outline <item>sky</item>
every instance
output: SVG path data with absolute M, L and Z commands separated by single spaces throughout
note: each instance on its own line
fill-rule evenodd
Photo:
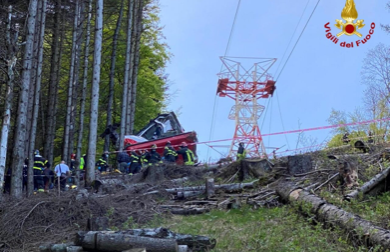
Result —
M 263 0 L 241 0 L 228 49 L 227 44 L 239 0 L 160 0 L 161 24 L 170 51 L 173 55 L 166 69 L 170 82 L 170 92 L 175 94 L 167 109 L 177 112 L 180 122 L 186 131 L 196 131 L 200 142 L 223 139 L 232 139 L 236 122 L 228 119 L 229 112 L 235 101 L 226 97 L 216 97 L 218 77 L 222 64 L 219 56 L 277 58 L 276 64 L 268 71 L 275 79 L 279 74 L 274 95 L 269 101 L 264 99 L 261 104 L 268 105 L 259 122 L 263 134 L 330 125 L 327 121 L 333 108 L 349 112 L 361 106 L 365 86 L 361 81 L 361 71 L 364 59 L 368 51 L 381 43 L 386 44 L 390 37 L 379 25 L 390 23 L 390 14 L 386 7 L 386 1 L 373 1 L 355 0 L 358 18 L 364 20 L 365 27 L 358 30 L 364 37 L 369 34 L 371 23 L 375 23 L 374 33 L 366 43 L 356 47 L 356 41 L 363 38 L 342 35 L 337 45 L 327 38 L 324 25 L 330 21 L 331 33 L 335 35 L 341 31 L 334 26 L 336 19 L 341 19 L 341 12 L 345 5 L 345 0 L 322 0 L 318 5 L 298 43 L 292 52 L 292 49 L 317 3 L 317 0 Z M 311 141 L 298 141 L 299 134 L 286 134 L 275 136 L 264 137 L 264 143 L 269 153 L 276 147 L 282 147 L 279 152 L 303 147 Z M 230 141 L 215 144 L 223 147 L 212 149 L 205 144 L 199 144 L 197 148 L 199 160 L 213 162 L 228 154 Z M 332 132 L 328 130 L 304 132 L 305 140 L 314 139 L 318 145 L 330 139 Z M 353 48 L 344 48 L 339 45 L 343 41 L 355 43 Z M 292 53 L 284 69 L 280 72 L 291 50 Z M 286 57 L 282 57 L 287 49 Z

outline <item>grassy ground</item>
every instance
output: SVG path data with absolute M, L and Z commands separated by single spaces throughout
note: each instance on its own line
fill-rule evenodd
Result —
M 387 229 L 390 229 L 390 192 L 388 192 L 376 197 L 370 197 L 363 200 L 354 200 L 350 202 L 342 200 L 342 197 L 339 195 L 333 195 L 329 193 L 322 193 L 322 195 L 328 202 L 341 207 L 346 211 L 357 214 L 363 218 L 372 222 L 376 225 L 380 226 Z
M 174 232 L 198 235 L 205 235 L 217 239 L 217 246 L 213 251 L 217 252 L 260 251 L 270 251 L 274 252 L 295 251 L 299 252 L 308 251 L 319 252 L 348 251 L 369 251 L 364 248 L 357 249 L 348 244 L 343 234 L 336 230 L 325 230 L 319 225 L 312 225 L 310 220 L 306 220 L 300 216 L 291 207 L 285 206 L 284 207 L 269 209 L 262 208 L 257 210 L 246 208 L 236 210 L 224 211 L 219 211 L 215 210 L 207 214 L 186 217 L 180 216 L 164 219 L 157 219 L 150 225 L 168 227 Z

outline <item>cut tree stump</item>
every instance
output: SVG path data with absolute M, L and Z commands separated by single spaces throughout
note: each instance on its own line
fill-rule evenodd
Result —
M 246 159 L 241 161 L 241 172 L 239 175 L 240 182 L 250 178 L 259 178 L 264 176 L 268 173 L 272 171 L 272 163 L 266 159 L 255 160 L 251 159 Z
M 373 190 L 373 189 L 377 187 L 382 187 L 379 189 L 384 190 L 382 189 L 386 190 L 384 181 L 385 183 L 386 179 L 388 179 L 390 172 L 390 168 L 388 168 L 379 173 L 375 176 L 369 181 L 367 182 L 359 188 L 351 192 L 344 196 L 344 199 L 350 201 L 351 199 L 355 199 L 360 194 L 358 193 L 366 194 Z M 383 186 L 380 185 L 383 184 Z
M 292 183 L 286 183 L 277 187 L 277 192 L 284 201 L 296 204 L 302 208 L 300 209 L 308 209 L 307 214 L 312 214 L 321 222 L 331 226 L 336 226 L 353 234 L 365 244 L 372 245 L 379 245 L 383 248 L 390 248 L 390 231 L 374 225 L 374 224 L 369 221 L 363 219 L 357 215 L 348 212 L 327 202 L 321 198 L 306 191 L 298 187 Z
M 359 185 L 357 181 L 358 181 L 358 169 L 357 165 L 353 162 L 349 161 L 340 161 L 338 165 L 339 170 L 339 174 L 342 181 L 342 185 L 346 188 L 350 188 L 354 186 L 358 186 Z
M 290 175 L 301 174 L 309 172 L 312 170 L 312 163 L 311 156 L 309 155 L 297 155 L 295 156 L 288 156 L 288 158 L 287 169 Z
M 103 231 L 108 229 L 109 227 L 109 219 L 106 217 L 94 217 L 92 218 L 88 218 L 87 226 L 87 230 L 90 231 Z
M 207 198 L 210 198 L 215 195 L 215 192 L 214 179 L 210 178 L 212 179 L 206 179 L 206 194 Z

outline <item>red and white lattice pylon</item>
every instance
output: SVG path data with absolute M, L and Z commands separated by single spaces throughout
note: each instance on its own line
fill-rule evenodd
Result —
M 268 73 L 268 71 L 277 60 L 274 58 L 246 58 L 220 57 L 223 63 L 223 68 L 218 75 L 219 79 L 218 81 L 217 94 L 221 97 L 228 97 L 234 100 L 235 104 L 230 111 L 228 119 L 235 120 L 235 130 L 229 153 L 229 157 L 235 157 L 237 152 L 239 143 L 243 141 L 248 157 L 267 157 L 267 155 L 258 123 L 258 121 L 265 107 L 259 104 L 259 99 L 266 99 L 272 96 L 275 89 L 275 81 L 273 81 Z M 241 62 L 235 61 L 239 58 Z M 250 64 L 244 64 L 250 62 Z

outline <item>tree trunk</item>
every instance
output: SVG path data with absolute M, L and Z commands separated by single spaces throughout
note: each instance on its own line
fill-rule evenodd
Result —
M 103 18 L 103 0 L 96 0 L 96 11 L 94 51 L 93 78 L 92 82 L 91 99 L 91 110 L 89 135 L 88 148 L 88 155 L 87 159 L 88 165 L 87 175 L 86 180 L 88 186 L 95 178 L 95 163 L 96 153 L 97 131 L 98 115 L 99 93 L 100 76 L 101 58 L 102 40 Z
M 79 159 L 81 158 L 81 153 L 83 136 L 84 126 L 85 108 L 86 98 L 86 94 L 88 79 L 89 56 L 90 33 L 91 22 L 92 8 L 92 0 L 88 0 L 88 14 L 86 26 L 86 35 L 84 49 L 84 60 L 83 79 L 83 83 L 81 93 L 80 109 L 79 120 L 79 127 L 77 147 L 76 157 Z
M 67 100 L 66 119 L 64 127 L 64 144 L 63 149 L 62 160 L 65 160 L 65 163 L 69 164 L 70 157 L 69 152 L 69 134 L 71 125 L 71 121 L 72 107 L 75 105 L 72 103 L 73 99 L 73 90 L 75 85 L 74 80 L 75 63 L 77 55 L 76 56 L 77 46 L 77 38 L 78 20 L 79 6 L 79 2 L 80 1 L 76 0 L 75 3 L 76 4 L 75 9 L 73 29 L 72 42 L 71 58 L 69 75 L 68 94 Z
M 154 238 L 167 239 L 172 239 L 176 240 L 178 245 L 183 245 L 187 246 L 194 251 L 209 251 L 215 247 L 216 243 L 216 239 L 211 239 L 207 236 L 189 235 L 185 234 L 175 233 L 165 228 L 148 229 L 132 229 L 120 232 L 87 232 L 89 233 L 82 232 L 78 232 L 77 237 L 78 235 L 79 241 L 75 243 L 79 244 L 83 241 L 83 237 L 89 234 L 91 235 L 93 234 L 100 235 L 109 234 L 107 235 L 116 234 L 122 234 L 124 238 L 128 235 L 134 236 Z
M 14 69 L 17 59 L 15 55 L 17 52 L 15 52 L 18 35 L 17 31 L 15 36 L 11 36 L 11 26 L 12 10 L 12 6 L 9 6 L 8 10 L 7 29 L 6 33 L 7 51 L 7 73 L 8 77 L 7 86 L 4 109 L 3 120 L 1 135 L 0 150 L 0 200 L 2 197 L 3 193 L 3 182 L 5 170 L 7 153 L 8 139 L 9 130 L 10 126 L 11 112 L 13 98 L 14 78 Z
M 106 127 L 107 127 L 112 124 L 112 112 L 113 108 L 114 92 L 114 82 L 115 72 L 116 62 L 117 46 L 119 33 L 121 26 L 123 14 L 124 4 L 124 0 L 121 0 L 121 4 L 120 11 L 117 21 L 116 27 L 114 33 L 113 39 L 113 43 L 111 59 L 111 64 L 109 76 L 109 96 L 107 108 L 107 118 Z M 104 145 L 104 151 L 109 151 L 110 141 L 110 136 L 106 134 Z
M 14 140 L 15 143 L 13 152 L 14 154 L 12 164 L 11 196 L 18 198 L 22 197 L 22 173 L 25 156 L 26 125 L 26 117 L 28 101 L 28 95 L 30 79 L 32 58 L 33 54 L 32 53 L 33 49 L 35 26 L 35 21 L 37 9 L 37 4 L 38 0 L 31 0 L 30 5 L 28 21 L 27 26 L 27 32 L 25 50 L 23 62 L 22 80 L 20 93 L 19 98 L 18 113 L 16 125 L 16 132 Z
M 127 31 L 126 50 L 125 69 L 124 76 L 123 91 L 122 95 L 121 122 L 120 134 L 119 145 L 120 150 L 118 151 L 122 151 L 124 146 L 124 136 L 128 133 L 127 130 L 127 122 L 128 98 L 129 79 L 130 73 L 130 65 L 131 57 L 132 49 L 131 51 L 132 29 L 132 24 L 133 18 L 132 18 L 134 6 L 134 0 L 129 0 L 128 13 L 128 24 Z
M 34 101 L 36 86 L 36 78 L 37 78 L 36 74 L 38 61 L 39 43 L 39 39 L 41 19 L 42 0 L 38 0 L 37 5 L 37 11 L 35 21 L 34 41 L 33 45 L 33 49 L 32 64 L 30 78 L 28 100 L 27 117 L 26 133 L 27 139 L 26 137 L 25 151 L 29 158 L 33 157 L 33 149 L 29 149 L 31 148 L 30 139 L 31 140 L 31 130 L 33 125 L 34 107 Z M 30 160 L 31 164 L 32 164 L 31 158 Z
M 183 198 L 195 196 L 202 194 L 206 192 L 206 186 L 194 186 L 192 187 L 187 187 L 175 188 L 165 189 L 165 191 L 169 193 L 176 194 L 179 198 Z M 258 183 L 258 180 L 248 183 L 226 184 L 218 185 L 214 185 L 215 191 L 221 190 L 226 192 L 230 192 L 240 190 L 247 188 L 251 189 L 256 187 Z M 156 191 L 152 191 L 145 193 L 144 194 L 144 195 L 160 193 L 157 189 Z M 100 183 L 105 183 L 100 180 Z
M 104 251 L 121 252 L 125 250 L 136 248 L 145 248 L 149 252 L 174 252 L 178 250 L 178 246 L 175 239 L 165 239 L 155 238 L 140 236 L 131 235 L 119 232 L 109 231 L 91 231 L 78 238 L 81 240 L 81 244 L 84 249 L 96 251 Z
M 286 183 L 281 185 L 277 188 L 277 192 L 283 200 L 293 203 L 295 203 L 302 207 L 302 209 L 307 209 L 306 214 L 315 215 L 319 221 L 331 226 L 336 226 L 354 234 L 358 233 L 353 237 L 357 237 L 362 240 L 364 244 L 380 245 L 384 248 L 390 248 L 390 235 L 389 237 L 390 230 L 383 229 L 366 220 L 362 219 L 358 216 L 345 211 L 338 207 L 328 203 L 319 197 L 299 188 L 291 183 Z
M 81 56 L 80 58 L 82 47 L 82 36 L 83 32 L 82 30 L 83 20 L 81 20 L 81 13 L 84 13 L 85 7 L 85 2 L 81 0 L 79 7 L 78 15 L 77 34 L 76 53 L 75 57 L 74 78 L 74 82 L 72 98 L 71 118 L 70 122 L 69 135 L 69 149 L 68 153 L 74 153 L 75 145 L 74 143 L 75 141 L 76 126 L 75 128 L 76 121 L 77 113 L 76 114 L 78 103 L 78 95 L 80 91 L 79 77 L 80 73 L 80 69 L 81 61 L 80 63 Z
M 125 130 L 125 134 L 129 135 L 133 133 L 131 130 L 130 122 L 131 120 L 131 96 L 133 72 L 134 68 L 135 51 L 136 34 L 137 20 L 139 1 L 141 0 L 133 0 L 131 11 L 131 25 L 130 56 L 128 78 L 128 84 L 126 93 L 127 97 L 125 124 L 126 126 Z M 130 7 L 129 10 L 130 12 Z M 130 14 L 129 17 L 130 19 Z
M 58 101 L 57 100 L 58 87 L 59 73 L 60 57 L 60 53 L 61 23 L 61 0 L 57 0 L 55 4 L 55 12 L 54 17 L 55 23 L 54 34 L 53 32 L 51 51 L 51 62 L 50 71 L 49 88 L 48 95 L 49 99 L 47 107 L 47 118 L 46 116 L 47 128 L 44 149 L 44 155 L 52 165 L 53 163 L 53 156 L 54 142 L 56 127 L 56 109 Z
M 41 12 L 40 17 L 41 18 L 38 36 L 38 49 L 37 53 L 38 53 L 37 65 L 35 83 L 34 97 L 32 122 L 31 123 L 29 148 L 30 163 L 34 162 L 33 161 L 33 157 L 32 153 L 35 146 L 36 135 L 37 127 L 37 123 L 39 107 L 41 86 L 42 74 L 43 52 L 43 45 L 45 28 L 46 16 L 46 12 L 47 0 L 42 0 L 42 6 L 40 6 L 39 12 Z M 31 195 L 31 192 L 28 191 L 28 195 Z
M 387 179 L 390 173 L 390 168 L 388 168 L 383 171 L 375 176 L 369 181 L 367 182 L 359 188 L 355 190 L 344 196 L 344 199 L 350 201 L 351 199 L 355 199 L 360 194 L 358 193 L 366 194 L 383 182 L 384 182 L 385 179 Z
M 133 72 L 131 88 L 131 98 L 130 109 L 131 107 L 130 116 L 130 132 L 134 132 L 135 112 L 136 101 L 137 87 L 138 73 L 140 57 L 140 46 L 141 36 L 143 28 L 142 21 L 143 15 L 143 2 L 144 1 L 140 0 L 139 5 L 137 11 L 138 12 L 137 17 L 136 36 L 135 49 L 134 53 L 135 57 L 133 68 L 134 68 Z
M 206 208 L 187 208 L 189 209 L 181 208 L 173 208 L 171 211 L 172 214 L 181 215 L 192 215 L 203 214 L 209 212 L 210 210 Z

